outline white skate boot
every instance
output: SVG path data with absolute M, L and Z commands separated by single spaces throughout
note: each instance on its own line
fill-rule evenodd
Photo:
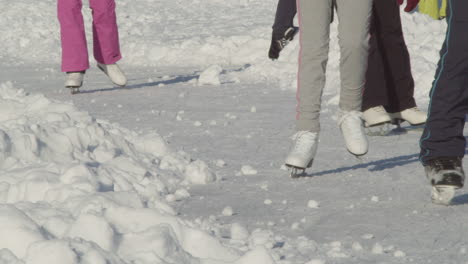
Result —
M 378 106 L 370 108 L 363 112 L 363 118 L 365 122 L 365 127 L 369 127 L 381 125 L 385 123 L 388 123 L 392 121 L 390 114 L 388 114 L 383 106 Z
M 124 87 L 127 83 L 127 79 L 126 77 L 120 68 L 117 64 L 103 64 L 99 63 L 98 62 L 97 67 L 107 75 L 113 83 L 121 87 Z
M 285 164 L 287 167 L 291 168 L 291 177 L 295 178 L 304 173 L 306 168 L 310 168 L 312 166 L 313 160 L 317 151 L 319 135 L 317 132 L 313 133 L 308 131 L 299 131 L 294 135 L 295 143 L 293 148 L 286 159 Z
M 355 111 L 340 111 L 339 125 L 344 138 L 346 143 L 346 146 L 349 152 L 357 157 L 365 155 L 368 151 L 368 142 L 363 126 L 363 121 L 361 118 L 362 115 L 361 112 Z
M 83 71 L 79 72 L 67 72 L 66 74 L 65 87 L 71 89 L 71 93 L 74 94 L 79 92 L 79 88 L 82 86 L 85 72 Z
M 427 118 L 427 113 L 424 112 L 420 110 L 416 107 L 414 107 L 402 111 L 400 112 L 390 114 L 392 118 L 392 122 L 396 124 L 398 124 L 403 121 L 407 121 L 409 123 L 414 126 L 419 125 L 421 125 L 425 123 Z

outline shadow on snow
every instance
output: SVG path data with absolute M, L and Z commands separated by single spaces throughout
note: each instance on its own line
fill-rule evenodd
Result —
M 81 94 L 87 94 L 99 92 L 107 92 L 119 90 L 130 90 L 143 88 L 148 87 L 157 87 L 160 85 L 169 85 L 188 82 L 194 79 L 198 79 L 199 75 L 194 73 L 194 74 L 189 75 L 177 76 L 174 78 L 166 80 L 152 82 L 148 82 L 137 84 L 128 85 L 124 87 L 105 88 L 92 90 L 88 90 L 80 91 Z
M 413 154 L 411 155 L 405 155 L 381 160 L 373 161 L 365 163 L 357 164 L 358 165 L 344 167 L 331 170 L 327 170 L 310 174 L 305 175 L 302 177 L 308 177 L 321 176 L 329 174 L 336 174 L 358 169 L 363 169 L 368 168 L 369 171 L 381 171 L 397 167 L 402 166 L 415 162 L 419 162 L 419 154 Z
M 92 90 L 87 90 L 81 91 L 80 89 L 80 94 L 87 94 L 99 92 L 107 92 L 119 90 L 129 90 L 142 88 L 149 87 L 157 87 L 160 85 L 171 85 L 181 83 L 185 83 L 189 82 L 193 80 L 198 80 L 200 76 L 201 72 L 195 72 L 190 74 L 186 75 L 175 76 L 174 78 L 170 79 L 152 82 L 146 82 L 138 84 L 134 84 L 123 87 L 104 88 Z M 219 74 L 226 74 L 234 72 L 241 72 L 251 67 L 249 63 L 239 68 L 233 69 L 224 70 Z M 222 84 L 229 83 L 230 82 L 226 82 Z
M 458 196 L 457 196 L 453 198 L 451 205 L 463 205 L 468 204 L 468 194 L 463 194 Z

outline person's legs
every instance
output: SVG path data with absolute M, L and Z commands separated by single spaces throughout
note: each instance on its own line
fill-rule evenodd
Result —
M 372 0 L 356 0 L 352 1 L 346 0 L 336 0 L 338 18 L 339 20 L 339 40 L 341 55 L 340 64 L 341 84 L 340 109 L 344 111 L 361 111 L 362 95 L 362 91 L 364 87 L 367 67 L 369 40 L 369 33 L 370 21 L 372 10 Z
M 62 57 L 62 63 L 61 70 L 64 72 L 76 72 L 83 71 L 89 68 L 87 44 L 86 39 L 83 19 L 81 11 L 82 5 L 82 0 L 58 0 L 57 4 L 58 18 L 60 23 L 61 35 Z
M 468 111 L 468 83 L 466 72 L 468 72 L 468 36 L 467 32 L 468 24 L 468 2 L 464 0 L 448 0 L 447 19 L 448 26 L 446 35 L 446 39 L 440 53 L 441 57 L 430 94 L 431 100 L 429 106 L 429 113 L 427 123 L 420 142 L 421 148 L 420 158 L 423 164 L 427 165 L 429 161 L 443 157 L 463 157 L 465 153 L 465 139 L 463 135 L 463 130 L 465 123 L 465 116 Z
M 298 78 L 297 98 L 298 102 L 297 109 L 297 130 L 300 131 L 320 132 L 319 116 L 321 107 L 321 98 L 323 89 L 325 85 L 325 72 L 328 59 L 330 22 L 332 14 L 332 0 L 311 1 L 309 0 L 298 0 L 298 9 L 300 32 L 300 46 Z
M 380 51 L 382 55 L 386 86 L 386 90 L 383 90 L 384 87 L 370 87 L 369 90 L 376 90 L 376 92 L 387 96 L 385 107 L 388 112 L 393 113 L 402 111 L 417 106 L 413 97 L 414 91 L 414 81 L 412 75 L 409 53 L 404 39 L 401 22 L 399 6 L 396 1 L 374 1 L 374 16 L 378 42 Z M 369 68 L 373 68 L 375 65 L 369 65 Z
M 279 0 L 276 12 L 275 19 L 273 27 L 273 35 L 279 39 L 279 38 L 283 37 L 285 32 L 288 28 L 293 27 L 293 20 L 295 16 L 297 11 L 296 4 L 296 0 Z
M 383 49 L 380 36 L 379 37 L 380 20 L 376 13 L 375 2 L 384 2 L 382 1 L 374 1 L 371 20 L 368 61 L 368 65 L 366 73 L 366 81 L 363 92 L 362 109 L 363 112 L 371 108 L 379 106 L 383 106 L 388 104 L 387 87 L 387 82 L 385 73 L 386 69 L 385 70 L 386 65 L 384 64 L 382 51 Z
M 274 25 L 273 26 L 272 38 L 268 55 L 270 59 L 274 60 L 278 59 L 281 52 L 288 43 L 292 41 L 297 32 L 297 28 L 293 27 L 293 20 L 295 16 L 297 11 L 296 4 L 296 0 L 279 0 L 276 12 Z
M 95 56 L 96 61 L 102 64 L 113 64 L 121 59 L 118 30 L 116 19 L 115 6 L 115 0 L 90 0 L 90 6 L 92 10 L 93 16 L 94 58 Z
M 304 170 L 312 166 L 313 160 L 317 151 L 320 128 L 319 115 L 320 113 L 322 92 L 325 84 L 325 71 L 328 58 L 330 21 L 333 10 L 332 5 L 332 0 L 311 1 L 309 0 L 297 0 L 300 31 L 300 46 L 299 63 L 297 90 L 297 119 L 296 128 L 298 132 L 295 135 L 295 143 L 285 161 L 286 166 L 292 168 L 291 176 L 295 177 L 299 170 Z
M 338 30 L 338 34 L 340 49 L 340 64 L 341 86 L 339 107 L 340 109 L 338 123 L 343 136 L 348 150 L 352 155 L 361 156 L 366 154 L 368 150 L 368 142 L 363 127 L 363 121 L 361 115 L 362 93 L 365 82 L 365 75 L 367 68 L 370 20 L 372 11 L 372 0 L 356 0 L 352 1 L 344 0 L 336 0 L 336 6 L 339 23 Z

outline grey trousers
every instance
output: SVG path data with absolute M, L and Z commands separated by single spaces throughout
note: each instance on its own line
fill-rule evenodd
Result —
M 340 65 L 341 87 L 339 107 L 344 111 L 361 111 L 362 93 L 365 82 L 365 75 L 367 68 L 369 37 L 369 31 L 372 6 L 372 0 L 297 0 L 300 31 L 300 47 L 297 97 L 298 101 L 297 114 L 297 123 L 296 127 L 298 131 L 305 130 L 313 132 L 320 132 L 319 116 L 321 107 L 321 98 L 326 79 L 325 74 L 328 59 L 330 32 L 330 23 L 335 5 L 339 22 L 338 33 L 340 52 Z M 378 0 L 382 2 L 391 0 Z

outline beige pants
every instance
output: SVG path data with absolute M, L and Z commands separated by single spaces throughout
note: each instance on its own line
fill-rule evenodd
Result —
M 367 68 L 369 29 L 372 6 L 372 0 L 297 0 L 300 31 L 300 40 L 301 44 L 299 66 L 297 99 L 298 97 L 297 130 L 307 130 L 313 132 L 319 132 L 320 128 L 319 117 L 321 106 L 321 98 L 326 79 L 325 72 L 328 59 L 330 23 L 333 13 L 333 5 L 335 5 L 339 22 L 338 33 L 341 57 L 340 61 L 341 91 L 339 107 L 344 111 L 361 111 L 362 92 L 365 82 L 365 75 Z M 391 1 L 389 0 L 376 0 L 380 1 Z

